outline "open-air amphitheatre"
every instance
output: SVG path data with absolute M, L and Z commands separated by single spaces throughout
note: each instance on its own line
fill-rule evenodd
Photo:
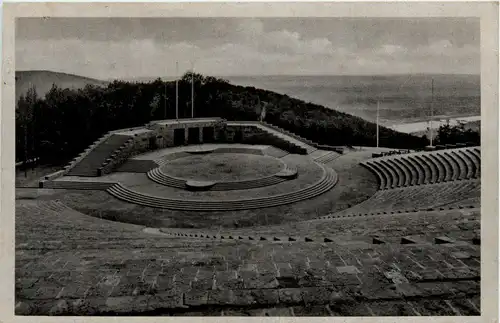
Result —
M 267 123 L 210 118 L 154 121 L 138 128 L 115 130 L 102 136 L 63 169 L 41 178 L 36 189 L 16 191 L 16 227 L 21 228 L 16 236 L 16 314 L 23 315 L 208 315 L 319 316 L 480 315 L 480 189 L 481 147 L 462 147 L 428 151 L 398 151 L 388 148 L 323 146 Z

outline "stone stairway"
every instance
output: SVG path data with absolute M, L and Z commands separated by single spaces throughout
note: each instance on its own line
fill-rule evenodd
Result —
M 111 134 L 108 138 L 96 146 L 81 160 L 72 168 L 68 171 L 67 175 L 72 176 L 77 176 L 98 177 L 98 168 L 101 167 L 102 163 L 113 154 L 113 152 L 125 143 L 131 137 L 123 135 Z
M 319 144 L 301 136 L 289 131 L 275 125 L 266 122 L 262 122 L 259 124 L 262 124 L 279 132 L 287 135 L 298 140 L 311 146 L 315 147 L 319 146 Z
M 333 151 L 331 151 L 326 154 L 314 160 L 317 162 L 324 163 L 322 164 L 327 164 L 330 162 L 331 162 L 340 156 L 342 156 L 338 153 Z

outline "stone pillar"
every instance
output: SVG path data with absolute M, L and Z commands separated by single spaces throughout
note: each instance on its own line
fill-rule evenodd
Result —
M 163 132 L 164 136 L 164 147 L 172 147 L 174 144 L 174 129 L 172 128 L 168 128 Z
M 199 127 L 198 130 L 199 128 L 199 142 L 200 144 L 203 143 L 203 127 Z

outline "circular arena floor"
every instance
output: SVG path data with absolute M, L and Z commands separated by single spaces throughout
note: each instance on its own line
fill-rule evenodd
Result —
M 235 147 L 219 146 L 193 151 L 191 147 L 177 147 L 173 150 L 165 149 L 163 154 L 154 156 L 154 162 L 160 165 L 144 174 L 139 172 L 133 173 L 119 172 L 106 177 L 116 184 L 106 190 L 113 196 L 127 202 L 160 209 L 192 211 L 231 211 L 263 208 L 289 204 L 308 199 L 326 193 L 337 184 L 337 174 L 332 168 L 316 163 L 310 157 L 297 155 L 286 155 L 280 158 L 275 152 L 269 152 L 270 146 L 257 147 L 249 145 L 239 145 Z
M 365 200 L 375 193 L 377 182 L 375 176 L 357 162 L 370 156 L 369 152 L 357 153 L 350 153 L 331 162 L 315 161 L 321 153 L 309 156 L 289 154 L 272 146 L 264 145 L 220 144 L 208 144 L 202 145 L 177 147 L 162 149 L 132 157 L 128 166 L 132 166 L 98 178 L 67 176 L 57 179 L 56 183 L 66 182 L 82 184 L 87 184 L 91 181 L 105 182 L 102 188 L 88 188 L 91 190 L 74 190 L 70 185 L 57 196 L 76 208 L 85 204 L 85 213 L 122 222 L 140 223 L 155 227 L 175 226 L 180 228 L 185 226 L 205 228 L 214 226 L 239 227 L 282 223 L 292 221 L 311 219 L 337 210 L 341 210 Z M 161 171 L 162 166 L 170 162 L 183 159 L 188 160 L 192 157 L 215 157 L 226 154 L 263 161 L 276 161 L 284 167 L 276 173 L 268 176 L 262 176 L 261 169 L 257 169 L 254 178 L 231 181 L 201 181 L 195 184 L 205 185 L 204 189 L 189 189 L 191 179 L 174 177 Z M 245 168 L 244 172 L 249 173 L 252 168 Z M 110 192 L 110 185 L 115 188 Z
M 283 162 L 276 158 L 269 156 L 239 153 L 211 153 L 207 154 L 193 155 L 169 161 L 160 168 L 162 172 L 174 177 L 197 181 L 233 181 L 253 179 L 272 175 L 280 171 L 285 166 Z

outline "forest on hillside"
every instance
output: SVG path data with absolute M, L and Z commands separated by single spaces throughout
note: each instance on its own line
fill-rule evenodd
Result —
M 54 86 L 42 97 L 38 96 L 35 88 L 30 88 L 26 94 L 20 96 L 16 111 L 16 161 L 38 157 L 42 163 L 62 164 L 76 156 L 95 140 L 110 130 L 139 126 L 153 120 L 176 118 L 175 99 L 176 89 L 175 82 L 164 82 L 159 79 L 148 83 L 136 83 L 115 81 L 105 86 L 88 85 L 81 89 L 64 89 Z M 354 116 L 273 92 L 252 87 L 236 86 L 223 79 L 197 74 L 186 73 L 178 82 L 178 118 L 191 118 L 191 77 L 194 81 L 194 117 L 219 117 L 231 120 L 258 120 L 262 110 L 265 109 L 265 121 L 300 135 L 321 144 L 334 146 L 339 145 L 372 146 L 376 144 L 376 125 Z M 380 146 L 396 148 L 421 148 L 428 143 L 425 138 L 397 132 L 380 126 Z

